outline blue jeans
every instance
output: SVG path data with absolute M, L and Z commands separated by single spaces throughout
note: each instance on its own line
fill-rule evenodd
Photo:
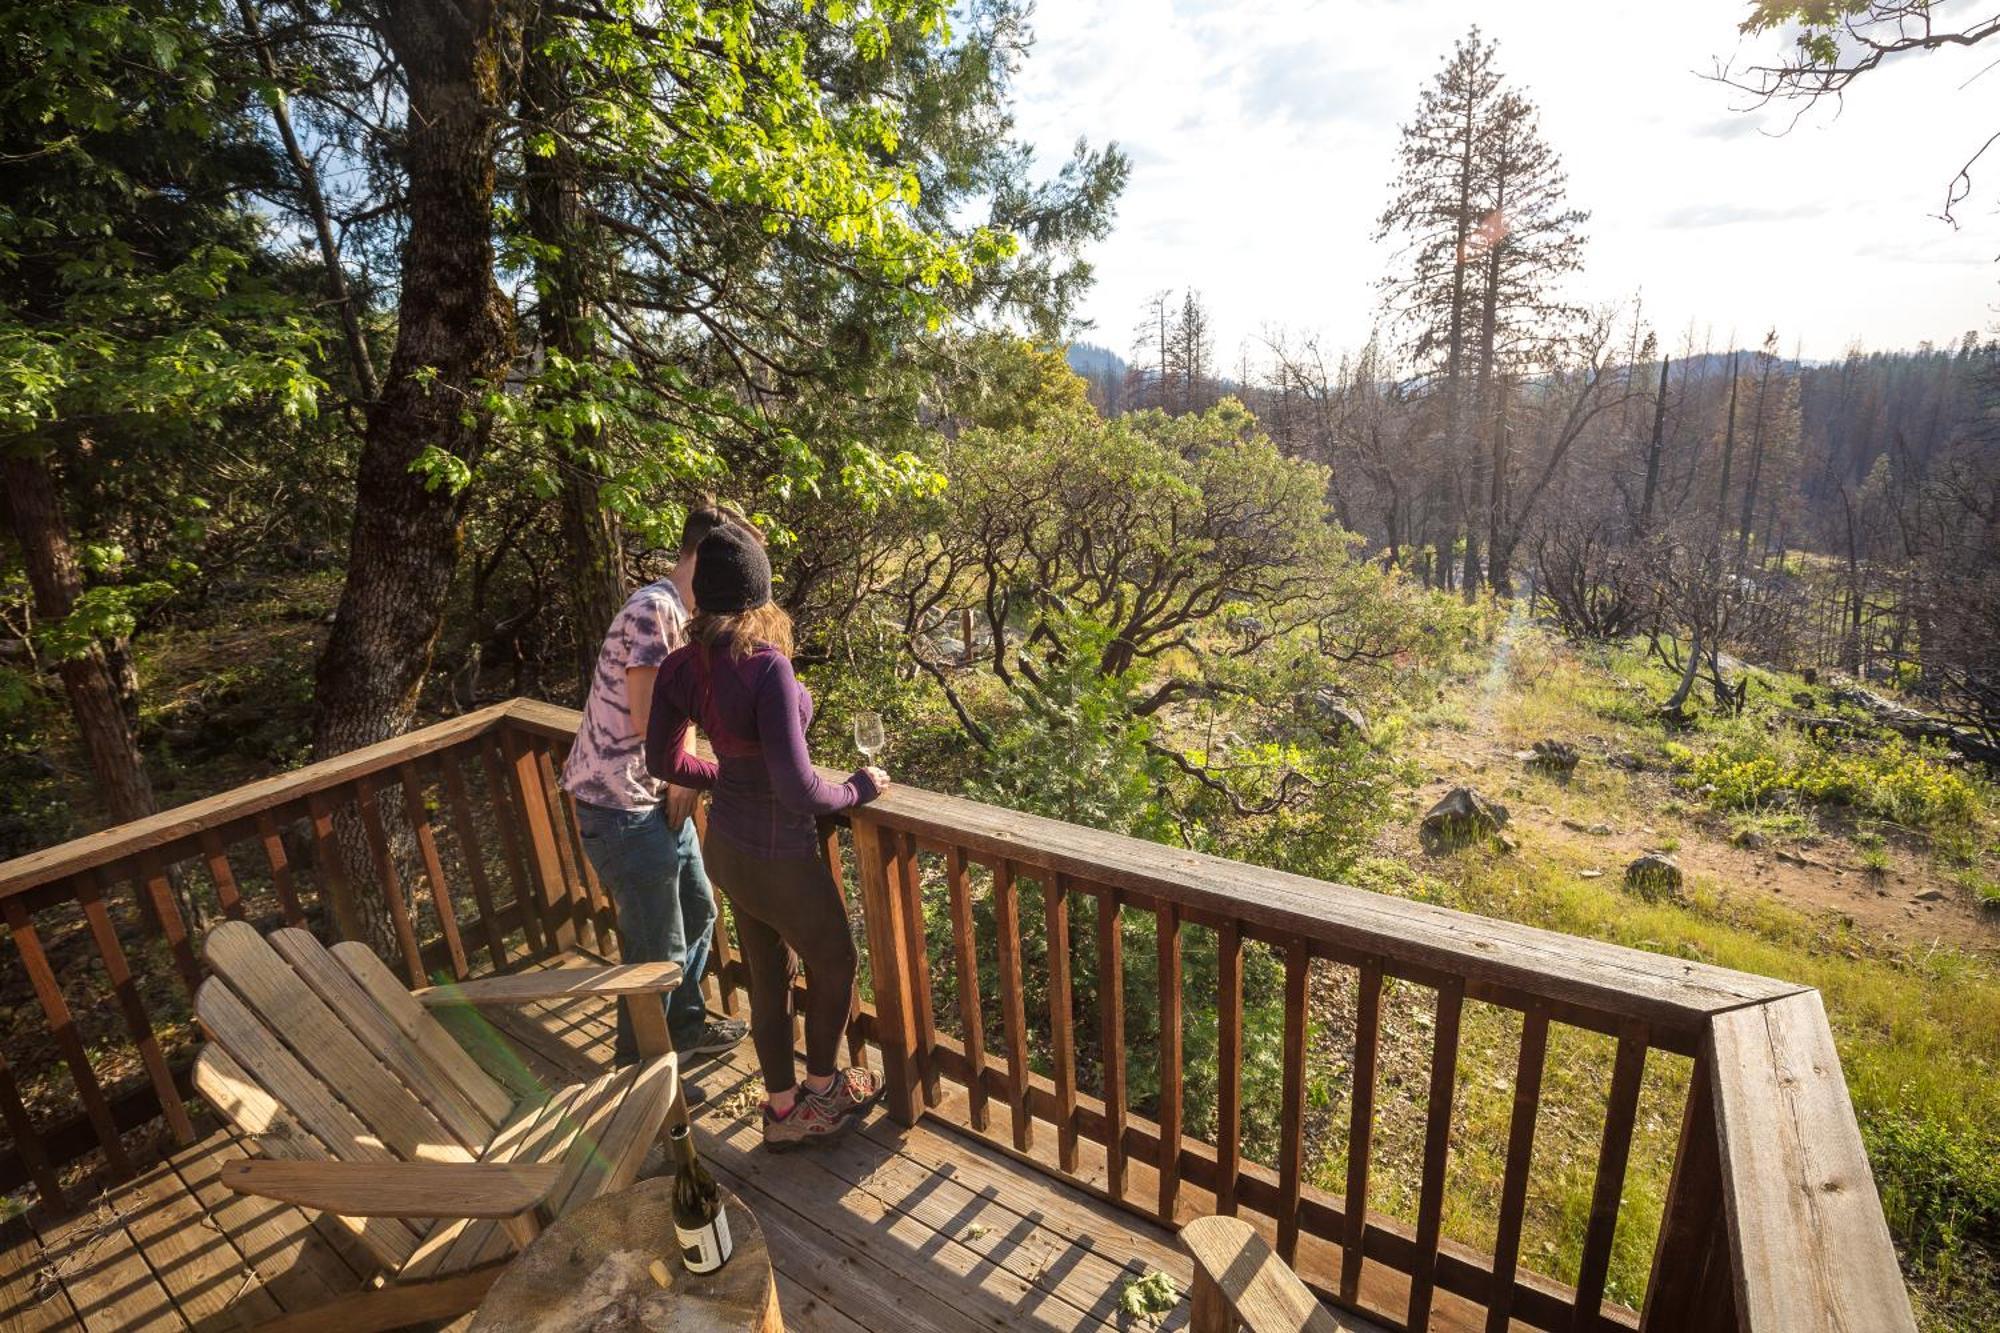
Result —
M 717 908 L 691 818 L 677 830 L 669 828 L 664 804 L 643 810 L 620 810 L 578 801 L 575 807 L 585 853 L 615 905 L 622 961 L 680 963 L 685 980 L 663 1000 L 669 1031 L 678 1046 L 698 1035 L 707 1020 L 700 984 L 708 957 Z M 620 1001 L 615 1056 L 621 1064 L 639 1058 L 626 1001 Z

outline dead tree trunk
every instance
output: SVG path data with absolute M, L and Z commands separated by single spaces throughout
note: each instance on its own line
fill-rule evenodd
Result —
M 1740 515 L 1735 570 L 1740 574 L 1746 561 L 1754 522 L 1755 507 L 1762 472 L 1766 440 L 1766 418 L 1769 381 L 1772 368 L 1771 360 L 1767 359 L 1759 384 L 1752 428 L 1751 456 Z
M 1661 715 L 1673 718 L 1681 717 L 1697 676 L 1703 651 L 1702 637 L 1698 626 L 1693 632 L 1680 679 L 1673 693 L 1660 709 Z
M 1647 466 L 1640 512 L 1634 535 L 1643 537 L 1649 530 L 1656 499 L 1662 460 L 1669 369 L 1671 358 L 1663 355 L 1651 437 L 1647 458 Z
M 1727 506 L 1735 446 L 1739 378 L 1736 354 L 1732 353 L 1730 373 L 1730 393 L 1716 505 L 1714 541 L 1718 549 L 1723 538 L 1727 521 Z

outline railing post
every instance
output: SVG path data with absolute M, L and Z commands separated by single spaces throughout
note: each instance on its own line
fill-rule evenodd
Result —
M 1237 1322 L 1215 1277 L 1198 1261 L 1194 1269 L 1190 1306 L 1189 1333 L 1232 1333 Z
M 915 1002 L 912 987 L 912 968 L 922 964 L 908 956 L 910 934 L 904 920 L 906 902 L 890 881 L 890 837 L 862 811 L 851 814 L 852 839 L 861 892 L 877 1021 L 877 1038 L 883 1055 L 885 1103 L 891 1116 L 901 1125 L 914 1126 L 924 1111 L 916 1049 Z
M 511 727 L 502 730 L 502 744 L 511 772 L 515 813 L 527 835 L 528 857 L 538 899 L 531 907 L 543 922 L 552 952 L 561 953 L 577 947 L 576 919 L 569 909 L 569 897 L 548 800 L 543 790 L 539 752 Z
M 1872 1333 L 1916 1333 L 1917 1326 L 1818 991 L 1807 990 L 1712 1015 L 1701 1059 L 1709 1071 L 1738 1322 L 1744 1333 L 1821 1333 L 1865 1329 Z
M 1657 1242 L 1640 1327 L 1647 1333 L 1699 1328 L 1733 1330 L 1738 1326 L 1711 1074 L 1709 1056 L 1703 1055 L 1695 1061 L 1679 1140 Z

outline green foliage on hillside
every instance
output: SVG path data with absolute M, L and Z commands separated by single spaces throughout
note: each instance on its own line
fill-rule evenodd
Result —
M 1840 805 L 1914 828 L 1962 828 L 1976 818 L 1980 808 L 1976 780 L 1946 760 L 1941 746 L 1913 745 L 1891 734 L 1857 748 L 1837 748 L 1800 737 L 1779 737 L 1738 731 L 1700 753 L 1673 742 L 1665 748 L 1670 759 L 1687 773 L 1682 784 L 1721 808 L 1745 810 L 1802 803 Z

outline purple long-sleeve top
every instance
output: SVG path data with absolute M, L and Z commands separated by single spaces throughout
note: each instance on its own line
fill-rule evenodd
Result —
M 746 853 L 771 858 L 818 855 L 817 818 L 872 800 L 879 792 L 862 770 L 841 784 L 824 780 L 812 765 L 804 736 L 813 714 L 812 696 L 797 680 L 788 657 L 764 645 L 739 660 L 720 642 L 711 650 L 691 642 L 669 655 L 660 667 L 654 690 L 645 745 L 646 768 L 656 777 L 684 787 L 713 790 L 708 832 L 725 837 Z M 698 723 L 717 757 L 712 761 L 690 752 L 685 743 L 689 727 Z

